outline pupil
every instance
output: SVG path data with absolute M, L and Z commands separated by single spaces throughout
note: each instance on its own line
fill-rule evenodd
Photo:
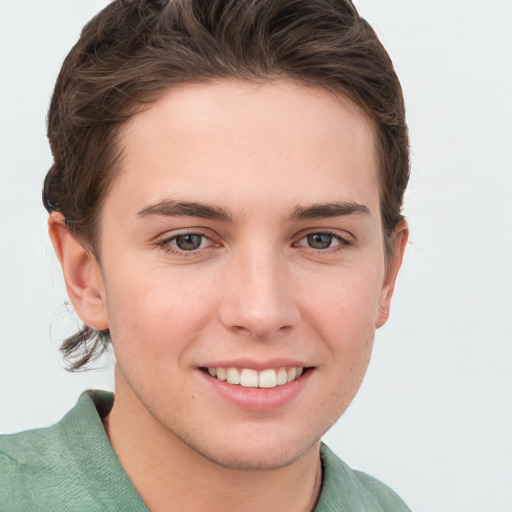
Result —
M 182 250 L 188 251 L 195 250 L 199 248 L 201 244 L 201 235 L 188 234 L 186 235 L 178 236 L 176 239 L 176 245 Z
M 325 249 L 330 247 L 332 240 L 333 236 L 328 234 L 316 233 L 315 234 L 311 234 L 307 236 L 308 245 L 312 248 L 319 249 Z

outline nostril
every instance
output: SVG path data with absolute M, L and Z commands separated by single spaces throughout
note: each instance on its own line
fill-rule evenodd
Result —
M 233 326 L 232 325 L 232 330 L 237 334 L 238 334 L 242 336 L 257 336 L 257 334 L 253 332 L 250 328 L 242 326 L 237 325 Z

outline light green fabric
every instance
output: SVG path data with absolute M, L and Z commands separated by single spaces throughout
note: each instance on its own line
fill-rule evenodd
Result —
M 320 452 L 322 461 L 323 475 L 323 482 L 320 496 L 313 512 L 410 512 L 410 510 L 395 492 L 378 480 L 364 473 L 352 470 L 326 446 L 322 443 Z
M 89 391 L 82 394 L 76 406 L 58 423 L 52 427 L 24 432 L 17 434 L 0 436 L 0 512 L 25 512 L 29 511 L 46 512 L 108 512 L 112 511 L 133 512 L 148 512 L 147 508 L 129 480 L 112 448 L 99 417 L 107 414 L 113 404 L 113 394 L 100 391 Z M 321 451 L 323 470 L 322 490 L 314 512 L 403 512 L 410 511 L 395 493 L 378 481 L 363 473 L 353 471 L 329 450 L 326 446 L 322 444 Z

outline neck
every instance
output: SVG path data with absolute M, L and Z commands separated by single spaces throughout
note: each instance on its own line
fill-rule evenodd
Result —
M 172 505 L 172 510 L 178 512 L 212 511 L 216 512 L 276 510 L 276 503 L 279 510 L 285 512 L 311 511 L 316 503 L 321 487 L 321 467 L 318 442 L 311 447 L 295 461 L 282 468 L 267 470 L 244 470 L 225 467 L 209 460 L 189 447 L 153 418 L 141 404 L 123 400 L 123 393 L 117 394 L 111 413 L 104 420 L 104 425 L 113 447 L 124 469 L 135 488 L 151 512 L 168 511 Z

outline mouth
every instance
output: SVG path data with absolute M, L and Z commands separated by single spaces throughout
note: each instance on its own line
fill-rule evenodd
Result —
M 260 388 L 269 389 L 284 385 L 294 381 L 311 369 L 307 367 L 282 367 L 265 369 L 260 371 L 250 368 L 222 367 L 206 367 L 200 369 L 211 377 L 220 381 L 224 381 L 230 384 L 250 388 Z

